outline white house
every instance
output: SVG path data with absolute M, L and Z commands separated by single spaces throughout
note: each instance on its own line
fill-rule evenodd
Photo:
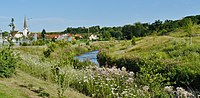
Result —
M 14 38 L 19 38 L 23 37 L 23 34 L 21 33 L 16 33 L 14 36 Z
M 100 38 L 96 35 L 92 34 L 89 38 L 91 40 L 98 40 Z

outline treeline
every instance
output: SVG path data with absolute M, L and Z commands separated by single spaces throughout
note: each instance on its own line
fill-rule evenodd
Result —
M 178 28 L 180 28 L 184 26 L 185 19 L 190 18 L 194 24 L 200 24 L 200 15 L 195 15 L 197 16 L 189 16 L 182 18 L 184 19 L 176 20 L 164 20 L 166 21 L 157 20 L 153 23 L 141 23 L 139 22 L 132 24 L 122 26 L 114 27 L 106 27 L 94 26 L 88 28 L 84 27 L 80 27 L 74 28 L 70 27 L 68 28 L 63 32 L 61 33 L 81 34 L 88 33 L 92 34 L 96 34 L 100 37 L 106 40 L 108 40 L 112 37 L 118 39 L 132 39 L 133 36 L 137 37 L 148 36 L 146 35 L 156 34 L 163 35 Z

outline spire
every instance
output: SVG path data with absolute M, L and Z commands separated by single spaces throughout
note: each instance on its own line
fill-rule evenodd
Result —
M 26 16 L 24 19 L 24 25 L 23 34 L 26 38 L 28 34 L 27 22 L 26 21 Z
M 27 29 L 26 16 L 24 19 L 24 29 Z

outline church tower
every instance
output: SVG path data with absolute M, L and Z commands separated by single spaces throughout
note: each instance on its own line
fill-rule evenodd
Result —
M 24 19 L 24 23 L 23 34 L 26 38 L 28 34 L 28 30 L 26 20 L 26 16 Z

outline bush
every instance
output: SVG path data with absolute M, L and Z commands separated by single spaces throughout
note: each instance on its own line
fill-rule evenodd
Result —
M 89 47 L 90 43 L 90 42 L 89 39 L 86 43 L 86 45 L 88 45 Z
M 38 41 L 34 41 L 33 40 L 32 45 L 36 46 L 39 45 L 37 46 L 45 45 L 45 42 L 42 40 L 36 40 Z M 47 42 L 46 41 L 46 43 L 47 43 Z
M 19 44 L 22 46 L 29 46 L 31 44 L 26 43 L 28 42 L 24 42 Z
M 7 49 L 0 50 L 0 77 L 7 77 L 5 78 L 9 77 L 13 76 L 12 75 L 16 73 L 15 68 L 17 64 L 17 59 L 13 52 L 14 51 L 12 51 L 8 48 L 9 49 L 5 48 Z
M 100 50 L 97 55 L 97 59 L 99 63 L 100 66 L 105 66 L 110 65 L 111 67 L 111 58 L 108 54 L 106 50 Z
M 137 37 L 133 36 L 131 42 L 132 45 L 136 45 L 136 38 Z
M 87 52 L 88 51 L 87 47 L 81 46 L 77 46 L 79 47 L 75 47 L 74 50 L 76 54 L 76 55 L 80 55 Z
M 139 65 L 143 65 L 141 64 L 144 63 L 142 59 L 138 57 L 130 56 L 132 57 L 127 57 L 115 58 L 110 56 L 106 51 L 107 50 L 103 50 L 99 51 L 99 52 L 97 56 L 98 61 L 100 65 L 101 66 L 105 66 L 110 67 L 117 66 L 115 67 L 120 68 L 124 67 L 128 69 L 127 70 L 135 72 L 138 72 L 140 70 Z

